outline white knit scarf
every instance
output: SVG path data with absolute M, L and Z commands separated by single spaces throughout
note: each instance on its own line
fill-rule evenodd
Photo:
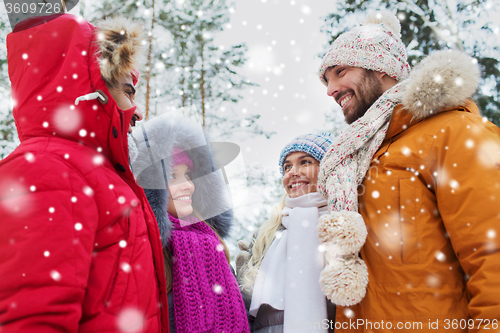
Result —
M 268 304 L 279 310 L 284 310 L 284 332 L 299 332 L 298 327 L 317 327 L 307 332 L 327 332 L 327 330 L 319 328 L 323 320 L 327 319 L 326 300 L 318 282 L 320 273 L 324 266 L 323 254 L 318 249 L 319 241 L 316 229 L 319 217 L 327 212 L 326 201 L 320 193 L 314 192 L 295 198 L 286 197 L 283 212 L 282 224 L 286 229 L 277 234 L 262 262 L 256 277 L 250 308 L 250 314 L 256 316 L 261 304 Z
M 365 264 L 359 257 L 358 253 L 366 238 L 366 227 L 362 218 L 358 213 L 358 186 L 362 183 L 369 168 L 373 157 L 385 138 L 394 107 L 400 103 L 405 83 L 400 83 L 385 92 L 367 111 L 365 115 L 347 127 L 330 147 L 321 163 L 318 179 L 318 189 L 327 199 L 331 214 L 323 217 L 320 221 L 318 228 L 320 241 L 325 243 L 327 250 L 326 256 L 329 263 L 321 274 L 322 288 L 328 298 L 338 305 L 348 306 L 358 303 L 365 296 L 368 277 Z

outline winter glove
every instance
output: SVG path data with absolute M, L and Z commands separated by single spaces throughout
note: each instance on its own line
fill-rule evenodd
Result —
M 238 242 L 238 246 L 241 252 L 237 255 L 236 260 L 236 272 L 237 280 L 240 284 L 242 283 L 242 279 L 247 270 L 247 264 L 251 256 L 250 243 L 249 243 L 245 241 L 241 240 L 239 241 Z

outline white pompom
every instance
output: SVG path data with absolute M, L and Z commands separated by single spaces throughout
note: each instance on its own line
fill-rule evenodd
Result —
M 375 24 L 383 24 L 386 30 L 390 31 L 395 38 L 401 39 L 401 26 L 399 21 L 395 15 L 388 11 L 383 10 L 381 11 L 376 11 L 369 14 L 365 19 L 362 25 Z
M 367 231 L 366 226 L 362 217 L 359 213 L 348 211 L 340 211 L 324 215 L 319 219 L 318 230 L 318 234 L 320 241 L 334 247 L 333 250 L 336 254 L 343 255 L 347 255 L 359 251 L 365 242 L 367 235 Z
M 366 294 L 366 290 L 368 282 L 368 276 L 367 267 L 363 260 L 356 256 L 352 256 L 348 258 L 338 258 L 326 266 L 320 274 L 320 283 L 322 290 L 328 299 L 330 299 L 334 304 L 344 306 L 350 306 L 358 303 L 363 299 Z

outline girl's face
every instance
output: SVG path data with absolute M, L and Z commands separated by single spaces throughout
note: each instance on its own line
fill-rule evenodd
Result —
M 284 175 L 282 180 L 284 188 L 290 198 L 298 197 L 311 192 L 317 192 L 317 184 L 319 168 L 319 162 L 310 155 L 304 152 L 293 152 L 288 155 L 285 160 L 283 166 Z
M 190 168 L 185 164 L 179 164 L 173 168 L 171 176 L 172 176 L 168 183 L 170 194 L 170 196 L 167 207 L 167 211 L 173 216 L 180 219 L 193 213 L 192 200 L 192 194 L 194 193 L 195 187 L 190 178 Z

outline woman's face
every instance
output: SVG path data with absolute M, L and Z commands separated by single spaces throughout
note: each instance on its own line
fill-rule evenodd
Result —
M 282 180 L 284 188 L 290 198 L 298 197 L 311 192 L 317 192 L 317 184 L 319 168 L 319 162 L 310 155 L 304 152 L 293 152 L 288 155 L 285 160 L 283 166 L 284 175 Z
M 168 183 L 169 190 L 171 195 L 168 202 L 167 211 L 173 216 L 180 219 L 193 213 L 192 200 L 192 194 L 194 193 L 195 187 L 190 178 L 190 168 L 185 164 L 179 164 L 173 168 L 171 176 L 172 176 Z

